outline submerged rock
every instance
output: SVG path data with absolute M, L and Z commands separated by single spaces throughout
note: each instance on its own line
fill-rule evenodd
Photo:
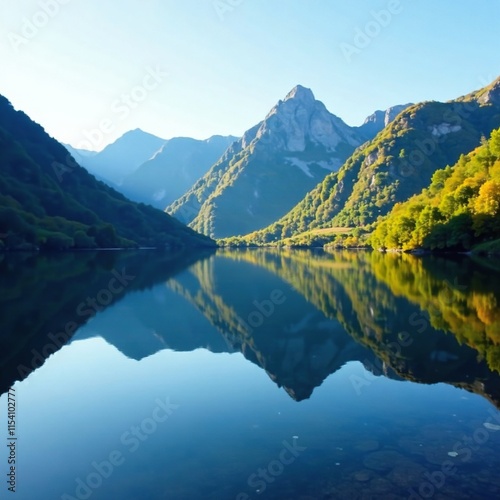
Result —
M 371 471 L 366 469 L 363 469 L 358 471 L 353 474 L 353 479 L 360 482 L 366 482 L 372 479 L 374 475 L 375 474 Z
M 394 485 L 388 480 L 381 477 L 375 477 L 370 483 L 370 488 L 373 493 L 394 493 Z
M 411 435 L 406 435 L 408 436 L 403 436 L 398 440 L 398 444 L 402 451 L 415 455 L 423 456 L 425 452 L 424 451 L 424 443 L 423 445 L 424 440 L 419 435 L 415 436 Z
M 400 462 L 404 461 L 404 456 L 396 451 L 390 450 L 383 450 L 379 451 L 376 451 L 369 454 L 364 458 L 363 463 L 368 469 L 370 469 L 381 472 L 385 472 L 389 471 L 395 467 Z
M 418 484 L 422 479 L 422 474 L 426 473 L 426 468 L 419 464 L 409 460 L 405 460 L 404 462 L 397 464 L 387 476 L 389 480 L 398 486 L 404 488 L 409 488 L 413 485 Z
M 377 450 L 380 446 L 379 441 L 373 439 L 370 439 L 360 442 L 353 447 L 357 451 L 365 452 L 369 452 Z

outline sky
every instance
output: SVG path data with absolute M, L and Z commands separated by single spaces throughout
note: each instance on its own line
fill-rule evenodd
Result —
M 360 125 L 371 112 L 398 104 L 428 100 L 449 100 L 482 87 L 500 75 L 499 29 L 500 1 L 459 0 L 119 0 L 0 0 L 0 93 L 44 127 L 55 139 L 82 149 L 100 150 L 127 131 L 138 128 L 167 139 L 182 136 L 204 139 L 216 134 L 239 136 L 264 118 L 270 109 L 297 84 L 311 88 L 317 98 L 349 125 Z

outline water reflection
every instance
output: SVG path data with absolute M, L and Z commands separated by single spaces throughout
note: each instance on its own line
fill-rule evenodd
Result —
M 263 251 L 255 250 L 202 255 L 126 254 L 62 254 L 56 258 L 28 258 L 9 256 L 0 263 L 3 392 L 16 380 L 28 379 L 15 385 L 22 403 L 23 440 L 30 449 L 21 462 L 26 477 L 17 498 L 78 498 L 79 485 L 87 484 L 91 498 L 154 499 L 299 498 L 425 498 L 431 484 L 435 498 L 497 498 L 500 491 L 497 475 L 500 414 L 491 405 L 500 406 L 498 347 L 498 273 L 489 262 L 358 252 Z M 99 487 L 90 487 L 87 477 L 116 450 L 125 460 Z M 271 482 L 259 476 L 259 470 L 278 470 L 275 462 L 289 449 L 301 451 Z M 178 406 L 165 426 L 150 420 L 156 413 L 158 397 L 167 406 L 167 397 Z M 155 438 L 132 441 L 134 429 L 146 422 Z M 455 473 L 441 476 L 443 464 L 450 462 Z
M 299 401 L 310 397 L 315 387 L 349 361 L 359 360 L 373 374 L 425 383 L 445 382 L 481 394 L 500 407 L 500 309 L 497 305 L 499 282 L 492 270 L 468 258 L 452 259 L 361 252 L 253 251 L 220 252 L 216 255 L 169 256 L 156 253 L 146 260 L 140 254 L 64 254 L 56 258 L 8 257 L 0 263 L 2 341 L 3 392 L 17 379 L 21 380 L 76 333 L 78 339 L 100 336 L 130 358 L 139 360 L 163 349 L 186 351 L 205 348 L 213 352 L 242 352 L 247 359 L 264 369 L 272 380 Z M 353 381 L 353 385 L 362 389 L 364 380 Z
M 336 252 L 330 255 L 321 252 L 295 251 L 268 252 L 254 251 L 225 254 L 227 258 L 256 264 L 282 278 L 327 317 L 336 319 L 357 343 L 368 348 L 377 360 L 374 364 L 390 376 L 390 368 L 405 379 L 426 383 L 446 382 L 480 393 L 489 398 L 498 406 L 500 401 L 500 310 L 497 305 L 500 297 L 499 276 L 482 262 L 476 262 L 467 257 L 452 259 L 360 252 Z M 374 363 L 372 358 L 357 358 L 370 368 Z
M 214 352 L 242 352 L 245 357 L 265 370 L 271 379 L 297 401 L 309 398 L 315 388 L 349 361 L 360 361 L 371 373 L 399 380 L 404 379 L 427 384 L 444 382 L 481 394 L 500 407 L 500 378 L 498 372 L 498 348 L 494 336 L 500 324 L 494 304 L 497 296 L 495 280 L 479 266 L 467 259 L 457 261 L 359 252 L 314 253 L 302 251 L 254 251 L 223 252 L 193 264 L 188 271 L 170 279 L 162 289 L 129 296 L 110 314 L 103 313 L 93 320 L 92 327 L 81 332 L 78 337 L 100 335 L 126 355 L 137 360 L 165 348 L 183 351 L 206 348 Z M 354 389 L 360 391 L 368 381 L 351 379 Z
M 77 330 L 89 320 L 119 301 L 130 292 L 146 289 L 169 278 L 196 260 L 204 258 L 210 254 L 169 254 L 155 253 L 84 252 L 80 253 L 64 253 L 42 257 L 26 254 L 0 255 L 0 365 L 2 372 L 0 383 L 0 393 L 4 393 L 17 380 L 23 380 L 34 370 L 40 367 L 50 355 L 56 352 L 71 339 Z

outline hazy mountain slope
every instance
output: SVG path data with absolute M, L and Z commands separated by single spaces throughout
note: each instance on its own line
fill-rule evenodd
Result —
M 0 248 L 29 248 L 56 249 L 123 246 L 173 246 L 210 245 L 214 243 L 205 237 L 197 234 L 163 212 L 144 205 L 134 203 L 96 179 L 75 162 L 64 147 L 46 134 L 42 127 L 35 123 L 26 114 L 14 110 L 7 98 L 0 97 Z
M 76 158 L 89 172 L 106 181 L 113 184 L 120 185 L 125 177 L 130 174 L 146 161 L 153 157 L 156 152 L 165 144 L 166 140 L 145 132 L 140 129 L 137 129 L 127 132 L 111 144 L 107 146 L 101 151 L 94 154 L 84 154 L 81 150 L 77 150 L 80 156 Z
M 91 157 L 92 157 L 98 154 L 98 152 L 94 151 L 87 150 L 75 148 L 69 144 L 65 143 L 62 143 L 62 144 L 79 164 L 82 164 L 84 159 Z
M 206 140 L 198 140 L 190 138 L 181 137 L 168 140 L 152 158 L 141 165 L 133 172 L 124 178 L 123 182 L 117 189 L 131 199 L 150 204 L 158 208 L 163 209 L 180 197 L 192 187 L 198 179 L 202 177 L 217 160 L 222 156 L 224 152 L 237 138 L 233 137 L 213 136 Z

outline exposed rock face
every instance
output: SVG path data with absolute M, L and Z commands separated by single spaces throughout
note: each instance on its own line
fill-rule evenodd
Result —
M 480 103 L 485 103 L 500 104 L 500 76 L 489 86 L 487 88 L 486 92 L 478 99 Z
M 282 216 L 304 197 L 306 193 L 324 179 L 329 172 L 338 170 L 347 158 L 366 138 L 354 128 L 350 127 L 339 118 L 329 112 L 322 102 L 316 100 L 311 90 L 299 85 L 294 88 L 272 108 L 263 121 L 247 131 L 191 190 L 167 208 L 167 212 L 205 234 L 211 234 L 218 238 L 247 233 L 264 227 Z
M 360 137 L 339 118 L 329 112 L 322 102 L 316 100 L 311 90 L 298 85 L 291 92 L 270 111 L 256 133 L 256 139 L 259 139 L 261 144 L 270 145 L 279 150 L 294 152 L 301 152 L 305 150 L 308 142 L 323 146 L 328 152 L 335 152 L 340 143 L 344 142 L 354 147 L 360 144 Z
M 440 137 L 451 133 L 460 131 L 463 128 L 459 125 L 452 125 L 448 123 L 443 122 L 443 123 L 429 127 L 430 132 L 431 131 L 432 135 L 436 137 Z
M 398 105 L 391 107 L 384 111 L 378 110 L 368 117 L 360 127 L 357 127 L 358 132 L 368 140 L 372 138 L 393 121 L 397 116 L 400 113 L 413 104 L 410 103 L 402 105 Z
M 428 101 L 413 105 L 401 111 L 404 106 L 397 106 L 385 112 L 376 112 L 357 132 L 373 132 L 397 115 L 373 140 L 365 142 L 342 166 L 338 172 L 332 172 L 283 217 L 251 238 L 255 242 L 271 242 L 299 235 L 310 229 L 364 226 L 387 214 L 397 202 L 403 202 L 428 187 L 435 171 L 456 163 L 462 154 L 467 154 L 480 145 L 482 137 L 488 137 L 500 124 L 500 78 L 486 87 L 448 102 Z

